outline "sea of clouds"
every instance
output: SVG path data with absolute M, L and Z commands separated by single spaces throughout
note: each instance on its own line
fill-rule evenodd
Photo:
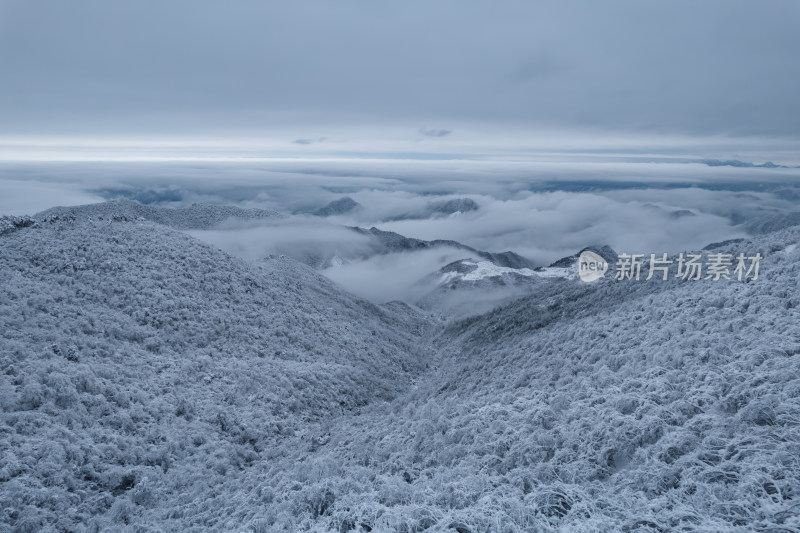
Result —
M 796 190 L 787 184 L 798 174 L 797 169 L 713 167 L 697 163 L 622 161 L 550 161 L 546 162 L 455 159 L 283 159 L 277 160 L 120 162 L 0 162 L 0 214 L 32 214 L 55 205 L 75 205 L 125 197 L 153 205 L 178 207 L 200 202 L 279 210 L 288 216 L 259 223 L 235 224 L 192 234 L 231 253 L 252 260 L 274 253 L 296 256 L 315 252 L 353 256 L 367 246 L 366 239 L 343 226 L 374 227 L 423 240 L 448 239 L 491 253 L 511 250 L 544 266 L 588 245 L 609 245 L 617 251 L 658 253 L 697 249 L 711 243 L 746 235 L 740 223 L 763 215 L 794 210 Z M 412 291 L 418 279 L 459 258 L 450 253 L 398 253 L 351 262 L 326 271 L 327 275 L 354 292 L 378 301 L 392 299 Z M 434 202 L 458 198 L 469 198 L 479 207 L 473 211 L 420 216 Z M 347 195 L 362 207 L 340 216 L 320 217 L 312 214 L 316 209 Z

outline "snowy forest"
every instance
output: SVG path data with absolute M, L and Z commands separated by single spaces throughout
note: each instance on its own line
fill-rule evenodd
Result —
M 190 210 L 159 209 L 160 224 L 132 214 L 114 202 L 27 217 L 4 217 L 0 237 L 0 358 L 2 523 L 10 531 L 190 531 L 604 531 L 741 530 L 790 531 L 800 527 L 800 413 L 799 226 L 791 226 L 751 239 L 715 245 L 717 250 L 762 254 L 761 276 L 756 281 L 619 281 L 609 277 L 590 284 L 573 277 L 546 277 L 531 293 L 483 314 L 455 319 L 398 301 L 377 305 L 351 295 L 309 267 L 288 257 L 273 255 L 252 263 L 232 256 L 173 227 L 205 223 Z
M 0 0 L 0 533 L 800 533 L 800 0 L 689 0 L 335 0 Z

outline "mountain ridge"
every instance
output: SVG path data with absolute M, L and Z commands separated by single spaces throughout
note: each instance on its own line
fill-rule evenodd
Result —
M 260 209 L 245 209 L 234 206 L 196 203 L 186 207 L 159 207 L 142 204 L 136 201 L 127 199 L 117 199 L 99 203 L 68 207 L 55 207 L 42 211 L 33 216 L 36 221 L 53 218 L 81 219 L 96 218 L 100 220 L 109 219 L 118 221 L 143 219 L 181 230 L 196 229 L 207 229 L 218 225 L 230 219 L 253 220 L 262 220 L 285 216 L 278 212 Z

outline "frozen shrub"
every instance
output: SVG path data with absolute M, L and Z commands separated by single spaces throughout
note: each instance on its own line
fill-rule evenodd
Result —
M 19 409 L 26 410 L 36 409 L 42 405 L 45 401 L 45 394 L 43 386 L 40 383 L 28 381 L 22 388 L 19 398 Z

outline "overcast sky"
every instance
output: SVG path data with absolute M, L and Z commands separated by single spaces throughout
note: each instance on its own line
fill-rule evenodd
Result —
M 233 1 L 187 0 L 121 2 L 0 0 L 0 133 L 6 140 L 24 135 L 51 136 L 152 137 L 178 135 L 203 137 L 277 135 L 297 149 L 328 141 L 350 128 L 407 131 L 409 140 L 444 141 L 466 131 L 523 131 L 612 131 L 621 135 L 724 136 L 800 139 L 800 1 L 756 1 L 494 1 Z

